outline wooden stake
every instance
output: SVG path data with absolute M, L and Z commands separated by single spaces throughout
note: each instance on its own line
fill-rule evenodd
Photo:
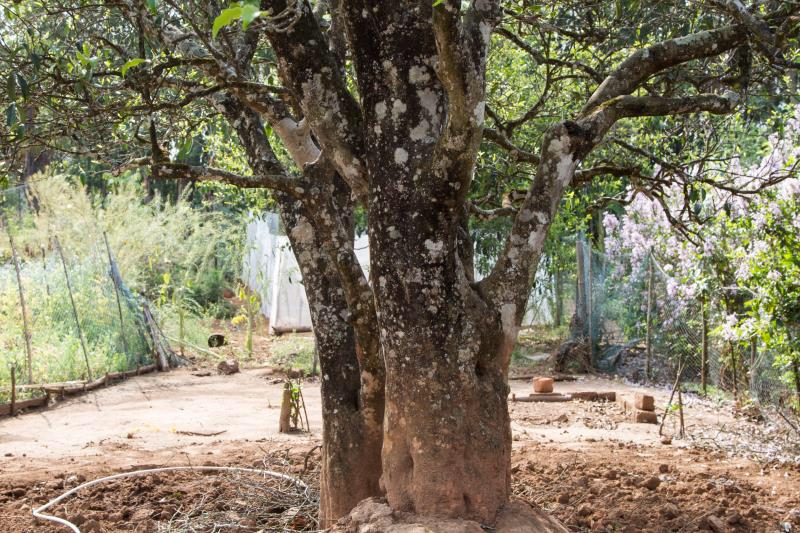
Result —
M 281 405 L 281 409 L 279 421 L 279 433 L 289 433 L 291 429 L 291 424 L 290 420 L 291 414 L 291 405 L 292 401 L 291 384 L 287 381 L 284 386 Z
M 10 412 L 10 416 L 15 416 L 16 400 L 16 364 L 12 363 L 11 366 L 11 393 Z
M 685 433 L 684 414 L 682 398 L 682 386 L 679 382 L 678 395 L 678 400 L 680 423 L 680 437 L 685 439 Z
M 31 334 L 29 327 L 27 310 L 18 256 L 16 250 L 13 238 L 8 224 L 5 224 L 12 253 L 12 257 L 15 268 L 23 325 L 23 330 L 27 359 L 27 375 L 29 383 L 33 383 L 32 372 L 32 357 Z
M 74 317 L 78 330 L 83 353 L 84 355 L 87 371 L 88 380 L 91 381 L 93 379 L 84 337 L 72 291 L 71 284 L 65 259 L 60 243 L 57 237 L 54 237 L 54 241 L 55 247 L 59 254 L 62 264 L 69 295 Z
M 299 394 L 299 398 L 302 406 L 304 415 L 305 415 L 305 419 L 306 431 L 310 431 L 310 425 L 308 419 L 307 411 L 302 391 L 302 388 L 298 387 Z
M 674 396 L 680 385 L 681 377 L 683 369 L 683 361 L 681 361 L 679 365 L 675 382 L 671 393 L 670 398 L 665 408 L 664 413 L 661 424 L 659 428 L 659 436 L 661 436 L 663 431 L 664 425 L 672 403 Z

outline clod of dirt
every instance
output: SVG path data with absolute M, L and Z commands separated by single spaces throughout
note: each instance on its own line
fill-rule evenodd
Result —
M 731 525 L 734 525 L 742 523 L 742 518 L 740 514 L 736 511 L 732 512 L 726 516 L 726 522 Z
M 238 373 L 240 370 L 238 360 L 230 359 L 225 361 L 220 362 L 217 369 L 220 374 L 227 375 Z
M 722 520 L 718 517 L 714 515 L 710 515 L 706 517 L 707 529 L 710 529 L 716 533 L 725 533 L 726 527 Z
M 659 467 L 659 472 L 663 474 L 669 472 L 669 465 L 665 464 L 660 464 Z
M 102 533 L 103 529 L 99 522 L 93 519 L 84 522 L 80 530 L 85 533 Z
M 566 492 L 563 492 L 559 494 L 557 498 L 557 502 L 560 504 L 568 504 L 570 500 L 570 494 Z
M 657 476 L 653 476 L 649 478 L 641 485 L 644 487 L 650 490 L 654 490 L 658 488 L 658 487 L 661 483 L 661 481 Z
M 606 471 L 605 476 L 606 479 L 611 480 L 615 480 L 618 478 L 618 474 L 616 470 L 612 469 Z
M 677 506 L 671 503 L 668 503 L 661 507 L 661 514 L 666 520 L 670 520 L 675 518 L 679 516 L 680 512 Z

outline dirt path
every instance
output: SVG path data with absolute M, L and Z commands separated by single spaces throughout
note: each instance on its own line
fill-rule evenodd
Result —
M 58 404 L 50 409 L 0 421 L 0 531 L 62 531 L 31 521 L 30 510 L 86 478 L 150 466 L 199 465 L 259 465 L 265 460 L 299 476 L 317 468 L 318 452 L 312 452 L 320 437 L 321 419 L 318 383 L 306 383 L 304 389 L 312 434 L 282 435 L 277 433 L 281 385 L 263 369 L 227 376 L 196 377 L 188 369 L 137 377 L 116 386 Z M 577 531 L 696 531 L 710 526 L 709 517 L 720 519 L 725 531 L 787 531 L 785 523 L 800 528 L 800 471 L 796 465 L 760 464 L 738 456 L 694 449 L 686 440 L 663 445 L 656 425 L 634 424 L 616 403 L 569 402 L 565 403 L 510 403 L 514 440 L 513 465 L 514 495 L 538 504 Z M 147 480 L 121 482 L 91 490 L 57 509 L 55 514 L 97 521 L 102 527 L 96 531 L 155 531 L 224 484 L 196 476 L 167 475 Z M 721 430 L 743 424 L 729 409 L 687 398 L 686 423 L 691 430 Z M 626 394 L 641 389 L 655 396 L 659 414 L 668 399 L 667 390 L 638 388 L 616 381 L 591 377 L 556 384 L 557 391 L 615 391 Z M 512 392 L 523 397 L 531 391 L 528 381 L 511 381 Z M 225 432 L 211 437 L 185 435 L 178 432 Z M 247 520 L 247 509 L 238 509 L 241 524 Z M 217 495 L 217 503 L 231 500 Z M 182 503 L 171 503 L 177 493 Z
M 51 408 L 0 421 L 0 480 L 35 480 L 51 477 L 53 472 L 69 465 L 73 470 L 102 471 L 131 468 L 143 464 L 188 464 L 190 457 L 202 457 L 207 461 L 217 456 L 240 453 L 240 442 L 295 441 L 298 437 L 278 434 L 278 417 L 283 385 L 270 383 L 274 378 L 263 369 L 249 370 L 229 376 L 215 375 L 197 378 L 187 368 L 166 373 L 135 377 L 120 384 L 62 402 Z M 304 389 L 311 429 L 321 429 L 319 389 L 316 384 L 308 384 Z M 185 435 L 180 431 L 202 433 L 225 432 L 213 437 Z

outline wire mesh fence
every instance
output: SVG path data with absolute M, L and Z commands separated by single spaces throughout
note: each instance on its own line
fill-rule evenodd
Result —
M 26 188 L 21 186 L 0 191 L 0 333 L 0 403 L 8 401 L 12 371 L 16 385 L 25 385 L 95 379 L 109 373 L 128 371 L 153 362 L 154 338 L 143 308 L 144 302 L 128 290 L 116 267 L 112 251 L 99 227 L 85 233 L 81 243 L 61 245 L 58 227 L 50 228 L 45 238 L 34 232 L 26 232 L 26 214 L 35 209 L 34 200 L 26 195 Z
M 719 294 L 692 294 L 669 274 L 670 266 L 661 264 L 652 254 L 638 261 L 625 261 L 591 249 L 587 243 L 579 240 L 577 255 L 576 317 L 573 321 L 573 335 L 588 339 L 593 367 L 620 373 L 635 381 L 671 384 L 679 377 L 685 389 L 706 393 L 725 392 L 736 397 L 774 406 L 788 405 L 794 393 L 787 377 L 791 370 L 776 365 L 775 354 L 765 348 L 757 337 L 740 342 L 726 340 L 719 332 L 727 314 Z

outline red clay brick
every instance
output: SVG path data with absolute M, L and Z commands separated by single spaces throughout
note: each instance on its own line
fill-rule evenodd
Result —
M 634 405 L 636 409 L 647 411 L 655 411 L 654 397 L 640 392 L 636 392 L 634 396 Z
M 535 393 L 549 393 L 553 392 L 554 381 L 553 378 L 545 377 L 534 377 L 533 380 L 533 387 Z

